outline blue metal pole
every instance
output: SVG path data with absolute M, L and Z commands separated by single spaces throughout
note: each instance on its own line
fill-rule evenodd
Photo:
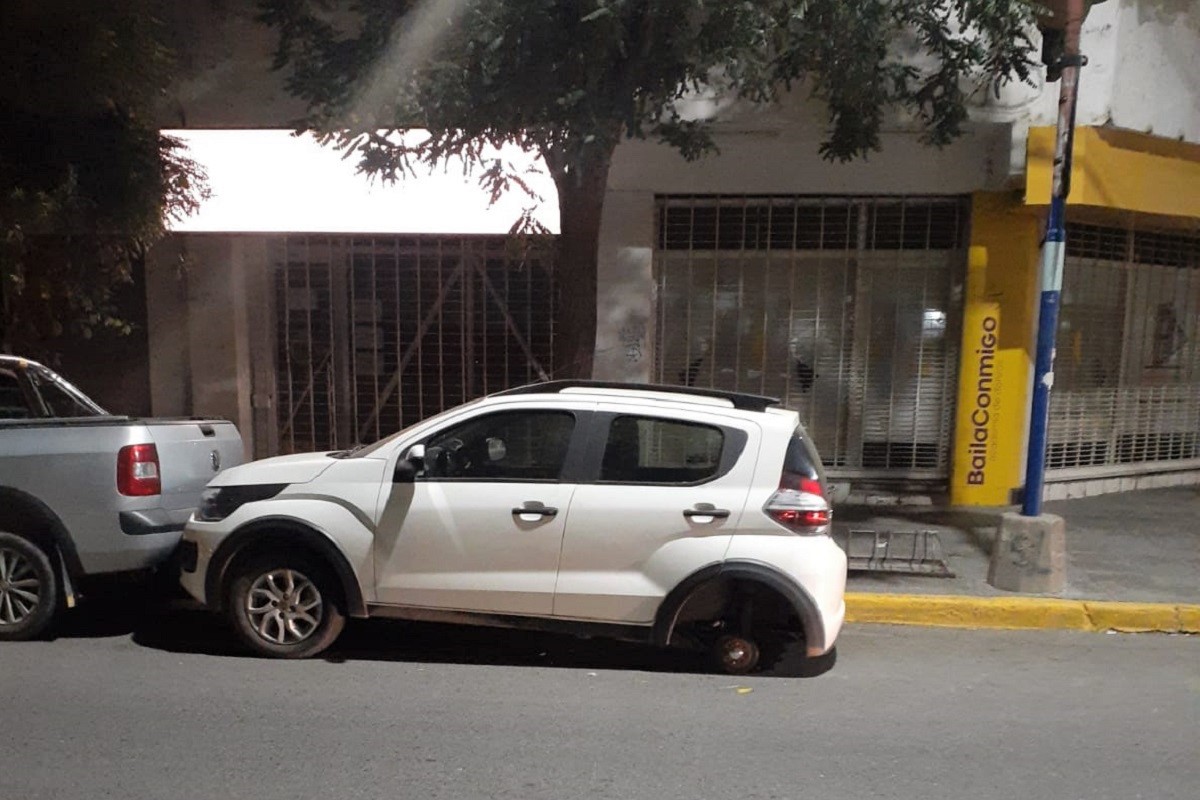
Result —
M 1024 516 L 1036 517 L 1041 514 L 1045 472 L 1049 404 L 1054 375 L 1055 343 L 1066 245 L 1065 208 L 1070 188 L 1070 175 L 1076 104 L 1080 67 L 1087 61 L 1079 54 L 1080 30 L 1085 12 L 1082 0 L 1068 0 L 1067 5 L 1056 143 L 1049 215 L 1040 260 L 1041 297 L 1039 310 L 1033 393 L 1022 512 Z
M 1058 314 L 1060 303 L 1062 274 L 1065 257 L 1065 197 L 1052 197 L 1046 235 L 1041 254 L 1041 289 L 1030 431 L 1022 514 L 1026 516 L 1040 516 L 1044 483 L 1049 403 L 1052 384 Z

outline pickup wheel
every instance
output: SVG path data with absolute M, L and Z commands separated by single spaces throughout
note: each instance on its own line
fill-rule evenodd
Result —
M 33 639 L 43 633 L 52 621 L 58 604 L 58 583 L 52 562 L 42 550 L 27 540 L 9 533 L 0 532 L 0 641 L 12 641 Z
M 275 658 L 299 659 L 316 655 L 328 648 L 339 636 L 345 624 L 345 616 L 337 586 L 326 569 L 315 560 L 292 554 L 259 555 L 236 566 L 227 597 L 227 609 L 239 638 L 257 654 Z

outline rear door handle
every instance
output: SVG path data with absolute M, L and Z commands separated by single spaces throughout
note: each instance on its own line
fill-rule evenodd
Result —
M 725 509 L 719 509 L 711 506 L 705 507 L 709 504 L 698 504 L 697 506 L 683 511 L 684 517 L 690 519 L 696 517 L 704 517 L 716 519 L 725 519 L 729 517 L 731 512 Z
M 528 504 L 523 507 L 511 509 L 512 515 L 521 517 L 528 516 L 553 517 L 557 515 L 558 509 L 554 507 L 550 507 L 539 504 Z

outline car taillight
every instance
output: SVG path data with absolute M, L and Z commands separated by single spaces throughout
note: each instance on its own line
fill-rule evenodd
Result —
M 820 482 L 816 479 L 789 472 L 784 472 L 781 478 L 780 485 L 780 489 L 789 489 L 804 493 L 812 494 L 824 498 L 825 494 Z
M 158 456 L 155 444 L 127 445 L 119 451 L 117 459 L 117 488 L 119 493 L 126 496 L 149 496 L 161 494 L 161 482 Z
M 822 509 L 806 510 L 784 508 L 772 510 L 771 516 L 788 527 L 816 527 L 828 524 L 831 518 L 830 511 Z
M 832 518 L 831 509 L 819 480 L 791 473 L 785 472 L 781 478 L 779 489 L 771 497 L 764 508 L 765 513 L 782 526 L 796 533 L 805 534 L 826 534 Z

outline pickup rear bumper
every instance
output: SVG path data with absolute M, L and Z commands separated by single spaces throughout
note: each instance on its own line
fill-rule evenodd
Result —
M 79 555 L 86 574 L 97 574 L 143 570 L 161 565 L 169 559 L 183 535 L 177 531 L 163 533 L 151 533 L 134 536 L 115 534 L 123 540 L 118 544 L 113 543 L 101 548 L 85 550 L 80 546 Z
M 191 513 L 190 509 L 169 510 L 158 508 L 116 511 L 116 524 L 98 525 L 90 529 L 91 535 L 75 539 L 85 575 L 142 570 L 159 566 L 169 559 L 182 537 L 182 531 Z
M 133 536 L 167 533 L 182 533 L 188 517 L 181 518 L 178 513 L 173 513 L 160 509 L 151 509 L 138 511 L 123 511 L 119 512 L 120 527 L 123 533 Z

